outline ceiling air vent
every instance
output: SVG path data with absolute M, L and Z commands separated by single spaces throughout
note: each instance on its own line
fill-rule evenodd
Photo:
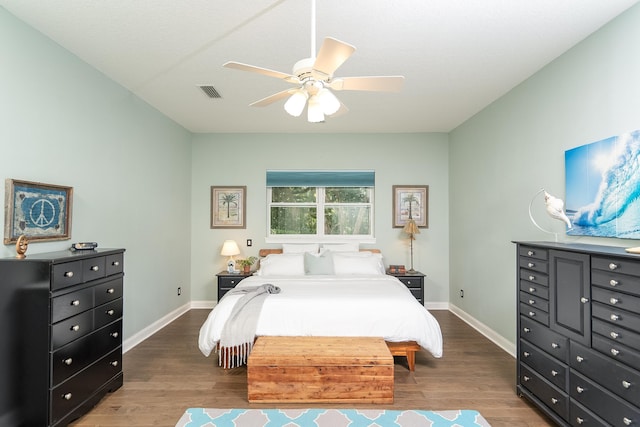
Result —
M 210 98 L 215 98 L 213 99 L 221 98 L 221 96 L 217 90 L 212 86 L 199 86 L 206 95 Z

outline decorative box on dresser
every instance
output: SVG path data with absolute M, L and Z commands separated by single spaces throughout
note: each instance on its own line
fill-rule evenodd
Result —
M 393 273 L 388 270 L 387 274 L 397 277 L 411 292 L 416 299 L 422 304 L 424 305 L 424 279 L 425 275 L 422 273 L 417 271 L 400 273 Z
M 517 273 L 519 294 L 517 348 L 517 392 L 529 399 L 560 426 L 627 426 L 640 425 L 640 256 L 627 253 L 623 248 L 584 244 L 533 242 L 515 242 L 517 246 Z
M 122 363 L 123 264 L 124 249 L 101 249 L 85 251 L 66 251 L 38 254 L 28 254 L 26 259 L 5 258 L 0 260 L 0 390 L 0 426 L 65 426 L 87 412 L 108 392 L 116 390 L 123 384 Z

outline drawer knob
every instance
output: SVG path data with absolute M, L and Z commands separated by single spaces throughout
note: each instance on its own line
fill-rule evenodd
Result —
M 623 380 L 622 382 L 622 386 L 626 389 L 629 389 L 631 387 L 631 383 L 627 381 Z
M 618 267 L 618 265 L 614 263 L 610 263 L 608 267 L 609 267 L 610 270 L 616 270 Z
M 533 293 L 536 292 L 536 289 L 532 287 L 530 287 L 529 290 L 529 292 Z
M 531 312 L 531 311 L 527 314 L 531 317 L 535 317 L 536 313 L 535 312 Z
M 579 417 L 576 417 L 576 422 L 579 424 L 583 424 L 584 421 L 585 420 Z
M 579 386 L 578 387 L 577 385 L 576 390 L 579 393 L 583 393 L 584 390 L 585 389 Z
M 579 356 L 577 356 L 576 359 L 578 363 L 581 363 L 584 359 L 583 357 Z
M 531 378 L 527 376 L 523 376 L 523 378 L 524 382 L 528 382 L 530 379 Z
M 71 358 L 66 358 L 68 359 L 64 359 L 63 362 L 65 365 L 69 366 L 73 363 L 73 359 Z
M 555 349 L 559 348 L 559 345 L 557 343 L 553 343 L 552 342 L 551 347 Z
M 531 281 L 535 280 L 535 276 L 531 275 L 530 275 L 528 279 Z
M 535 255 L 535 252 L 531 250 L 530 250 L 527 252 L 528 256 L 532 256 Z
M 532 268 L 536 265 L 533 263 L 529 262 L 528 265 L 529 268 Z
M 108 310 L 106 312 L 107 315 L 112 316 L 114 315 L 115 311 L 112 309 Z
M 616 321 L 620 319 L 620 316 L 615 314 L 611 314 L 610 317 L 610 318 L 612 321 Z
M 110 364 L 111 366 L 116 367 L 117 367 L 119 363 L 118 363 L 117 359 L 116 361 L 111 361 Z
M 623 417 L 623 423 L 626 425 L 630 425 L 632 424 L 632 420 L 626 417 Z
M 72 331 L 78 331 L 80 330 L 80 326 L 78 325 L 74 325 L 69 329 Z
M 557 404 L 558 403 L 558 399 L 554 398 L 551 398 L 551 402 L 554 404 Z
M 526 327 L 524 329 L 523 327 L 523 331 L 526 333 L 529 333 L 530 332 L 530 328 Z
M 70 278 L 73 277 L 74 274 L 73 271 L 69 271 L 64 273 L 64 277 Z
M 80 301 L 78 300 L 73 300 L 71 303 L 72 306 L 78 306 L 80 305 Z
M 580 300 L 581 303 L 585 304 L 589 302 L 589 299 L 585 297 L 581 297 Z
M 524 357 L 527 358 L 530 356 L 530 353 L 525 351 L 523 354 Z
M 619 300 L 616 298 L 610 298 L 610 302 L 613 306 L 614 305 L 618 304 Z
M 120 265 L 119 261 L 114 261 L 112 264 L 112 265 L 117 267 L 118 266 Z
M 615 287 L 616 286 L 620 283 L 617 280 L 611 279 L 609 282 L 610 285 Z
M 67 400 L 71 400 L 72 396 L 72 393 L 67 393 L 63 395 L 62 394 L 63 399 Z
M 610 353 L 614 356 L 618 356 L 620 352 L 620 351 L 614 348 L 613 347 L 610 351 Z
M 111 294 L 112 294 L 116 291 L 115 290 L 114 288 L 111 288 L 107 289 L 106 293 Z
M 530 305 L 534 305 L 535 304 L 535 300 L 529 299 L 528 302 Z
M 117 338 L 119 335 L 119 333 L 117 332 L 113 332 L 110 334 L 113 338 Z
M 611 330 L 610 335 L 613 339 L 617 339 L 619 336 L 619 334 L 614 331 L 612 331 Z
M 90 269 L 95 272 L 95 271 L 99 271 L 99 266 L 95 265 L 90 268 Z
M 558 375 L 558 372 L 554 370 L 551 371 L 552 376 L 554 376 L 554 377 Z

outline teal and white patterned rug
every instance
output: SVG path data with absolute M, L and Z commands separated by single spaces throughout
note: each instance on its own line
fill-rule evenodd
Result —
M 421 410 L 381 410 L 369 409 L 365 410 L 347 409 L 343 410 L 335 409 L 225 409 L 203 408 L 188 408 L 178 422 L 175 427 L 417 427 L 421 426 L 440 427 L 491 427 L 478 411 L 470 410 L 431 411 Z

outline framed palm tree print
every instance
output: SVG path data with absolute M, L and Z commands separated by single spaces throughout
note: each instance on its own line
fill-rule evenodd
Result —
M 246 228 L 246 186 L 211 186 L 211 229 L 219 228 L 242 229 Z
M 393 228 L 403 228 L 409 219 L 413 219 L 419 228 L 428 228 L 428 185 L 393 185 Z

